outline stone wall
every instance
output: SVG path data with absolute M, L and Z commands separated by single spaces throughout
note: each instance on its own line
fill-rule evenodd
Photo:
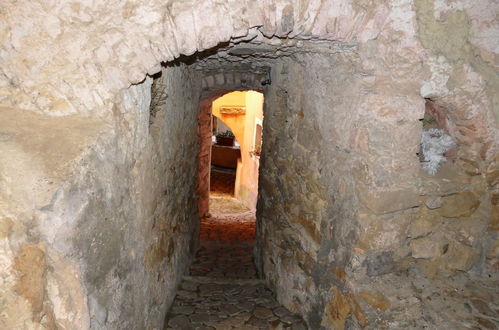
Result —
M 272 84 L 265 92 L 265 109 L 264 142 L 260 170 L 260 193 L 257 208 L 257 235 L 261 249 L 257 254 L 259 258 L 260 271 L 277 291 L 278 300 L 284 303 L 287 307 L 304 315 L 311 328 L 333 327 L 327 317 L 328 310 L 325 305 L 335 289 L 347 290 L 346 284 L 342 282 L 346 269 L 350 264 L 360 224 L 356 217 L 356 211 L 361 207 L 356 197 L 353 166 L 362 158 L 351 144 L 351 131 L 363 121 L 358 115 L 356 108 L 361 100 L 358 93 L 363 79 L 358 56 L 352 52 L 334 56 L 316 55 L 304 55 L 281 61 L 272 68 Z
M 16 116 L 24 124 L 36 131 L 16 129 L 9 133 L 1 129 L 8 139 L 2 140 L 2 155 L 15 161 L 21 155 L 28 159 L 42 159 L 25 172 L 44 194 L 34 203 L 13 191 L 9 194 L 2 194 L 1 218 L 3 255 L 12 259 L 4 259 L 7 281 L 2 282 L 2 309 L 9 311 L 1 320 L 1 328 L 32 328 L 38 322 L 46 327 L 132 329 L 160 327 L 180 279 L 190 262 L 195 247 L 198 228 L 197 199 L 195 192 L 198 142 L 196 136 L 198 97 L 191 91 L 200 90 L 197 74 L 183 65 L 172 65 L 164 69 L 156 85 L 161 83 L 168 97 L 155 111 L 155 117 L 149 127 L 151 78 L 124 91 L 115 104 L 113 123 L 94 122 L 76 117 L 45 119 L 23 112 Z M 2 183 L 14 180 L 18 169 L 7 169 L 3 172 Z M 22 191 L 28 182 L 21 181 L 12 187 Z M 25 148 L 25 140 L 35 147 Z
M 436 326 L 447 327 L 452 321 L 436 316 L 414 301 L 410 286 L 421 277 L 430 279 L 451 278 L 465 271 L 492 277 L 497 266 L 497 168 L 497 132 L 490 104 L 480 109 L 468 107 L 460 86 L 437 100 L 451 135 L 458 145 L 457 149 L 434 177 L 423 171 L 418 156 L 426 102 L 423 96 L 438 95 L 439 80 L 433 72 L 429 77 L 418 60 L 423 57 L 419 42 L 401 25 L 398 42 L 387 41 L 383 33 L 377 40 L 336 55 L 302 55 L 279 61 L 272 68 L 272 84 L 266 91 L 265 124 L 257 221 L 258 259 L 261 273 L 275 289 L 279 300 L 292 310 L 303 312 L 311 328 L 378 327 Z M 477 92 L 470 96 L 483 104 L 491 100 L 484 82 L 462 77 L 458 84 L 468 86 L 465 93 Z M 394 58 L 394 51 L 404 55 Z M 464 102 L 457 105 L 456 98 Z

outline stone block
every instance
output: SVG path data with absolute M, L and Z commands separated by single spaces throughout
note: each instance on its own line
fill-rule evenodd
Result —
M 345 324 L 347 319 L 352 312 L 350 304 L 348 298 L 342 294 L 342 293 L 336 286 L 332 286 L 333 293 L 333 297 L 329 303 L 327 307 L 328 310 L 329 320 L 335 329 L 341 330 L 345 329 Z
M 409 237 L 413 238 L 417 238 L 428 234 L 435 230 L 439 223 L 440 218 L 439 214 L 434 211 L 432 212 L 425 208 L 421 208 L 419 212 L 413 215 L 412 220 L 409 226 Z
M 371 277 L 379 276 L 387 274 L 393 272 L 395 269 L 395 264 L 393 254 L 393 252 L 383 252 L 383 253 L 371 256 L 365 260 L 363 264 L 367 269 L 367 275 Z
M 417 259 L 416 263 L 421 271 L 427 278 L 432 279 L 436 276 L 438 272 L 441 265 L 440 264 L 440 260 L 438 259 Z
M 499 182 L 499 169 L 496 169 L 486 173 L 486 180 L 489 186 L 492 187 L 496 186 Z
M 296 223 L 302 226 L 304 230 L 304 232 L 308 234 L 314 241 L 314 242 L 318 243 L 320 242 L 322 237 L 322 233 L 317 229 L 317 226 L 314 220 L 309 218 L 310 217 L 300 216 L 299 215 L 290 219 L 291 222 Z
M 410 246 L 413 258 L 417 258 L 430 259 L 439 257 L 443 254 L 443 250 L 446 243 L 442 239 L 436 235 L 431 235 L 422 238 L 416 239 L 410 241 Z
M 31 244 L 24 244 L 14 259 L 14 268 L 19 276 L 15 286 L 15 291 L 29 302 L 34 315 L 42 311 L 43 305 L 44 295 L 46 280 L 47 263 L 45 253 L 40 246 Z
M 354 316 L 361 327 L 365 327 L 368 323 L 366 317 L 354 295 L 352 293 L 347 297 L 349 297 Z
M 440 215 L 447 218 L 455 218 L 459 217 L 468 216 L 472 214 L 476 210 L 480 204 L 480 202 L 477 198 L 472 192 L 468 191 L 463 192 L 443 197 L 443 201 L 442 206 L 439 210 Z
M 425 205 L 429 208 L 427 209 L 433 209 L 440 208 L 442 205 L 442 198 L 439 196 L 428 196 L 425 201 Z
M 499 258 L 499 240 L 496 240 L 493 244 L 489 249 L 486 255 L 487 258 L 490 259 L 494 259 Z
M 215 83 L 218 85 L 223 85 L 225 81 L 224 76 L 224 74 L 223 73 L 219 73 L 215 75 Z
M 499 205 L 495 205 L 492 207 L 491 214 L 488 229 L 494 231 L 499 231 Z
M 384 214 L 411 208 L 420 205 L 418 189 L 416 187 L 396 188 L 386 190 L 376 189 L 365 185 L 359 184 L 357 187 L 358 196 L 363 205 L 365 206 L 376 214 Z
M 309 151 L 316 151 L 320 149 L 321 145 L 321 138 L 320 134 L 317 129 L 313 124 L 306 121 L 302 119 L 297 138 L 299 144 Z
M 379 291 L 373 292 L 373 293 L 366 291 L 361 291 L 359 294 L 362 299 L 363 300 L 368 304 L 373 307 L 380 310 L 385 311 L 390 308 L 390 301 Z
M 206 84 L 208 88 L 214 87 L 215 83 L 215 80 L 213 76 L 208 76 L 204 79 L 206 82 Z
M 6 238 L 10 236 L 12 232 L 12 229 L 14 224 L 12 220 L 9 218 L 4 217 L 0 218 L 0 239 Z
M 467 175 L 473 176 L 481 174 L 480 164 L 479 164 L 475 161 L 469 159 L 463 158 L 459 158 L 459 163 Z
M 454 243 L 449 244 L 448 251 L 442 259 L 442 266 L 446 269 L 452 272 L 455 271 L 466 271 L 470 270 L 473 266 L 479 259 L 479 253 L 470 247 L 456 242 L 452 242 Z
M 471 177 L 462 173 L 451 163 L 448 162 L 443 164 L 435 175 L 431 175 L 422 169 L 420 170 L 421 186 L 421 195 L 437 196 L 441 196 L 459 192 L 462 190 L 464 185 L 469 185 L 471 182 Z
M 492 194 L 491 199 L 491 204 L 495 206 L 495 205 L 499 205 L 499 193 L 494 193 L 496 194 Z

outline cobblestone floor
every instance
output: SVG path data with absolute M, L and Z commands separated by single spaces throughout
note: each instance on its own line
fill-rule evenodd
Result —
M 191 268 L 189 276 L 185 276 L 165 321 L 165 329 L 218 329 L 222 330 L 237 329 L 287 329 L 298 330 L 307 329 L 302 319 L 279 304 L 272 293 L 257 276 L 253 258 L 253 245 L 255 233 L 255 220 L 254 213 L 248 211 L 233 198 L 222 193 L 212 197 L 210 203 L 212 216 L 201 221 L 201 247 Z

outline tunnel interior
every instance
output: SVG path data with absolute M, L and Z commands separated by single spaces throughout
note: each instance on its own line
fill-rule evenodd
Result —
M 15 21 L 6 17 L 7 46 L 1 46 L 0 81 L 0 286 L 0 328 L 156 329 L 181 328 L 184 323 L 226 329 L 251 328 L 340 329 L 497 327 L 498 202 L 499 172 L 497 119 L 493 54 L 468 31 L 488 26 L 484 11 L 462 10 L 473 19 L 466 19 L 453 9 L 429 8 L 428 1 L 392 1 L 389 5 L 361 4 L 338 6 L 313 2 L 299 5 L 285 1 L 278 6 L 229 4 L 174 2 L 164 6 L 153 0 L 150 4 L 125 5 L 112 12 L 76 6 L 49 11 L 65 13 L 70 22 L 55 17 L 20 29 Z M 209 202 L 212 102 L 231 91 L 261 91 L 264 95 L 264 141 L 259 156 L 259 174 L 254 244 L 244 238 L 224 240 L 229 230 L 221 226 L 219 238 L 203 246 L 203 227 L 210 215 Z M 224 251 L 229 253 L 215 273 L 206 273 L 206 258 L 219 257 Z M 33 51 L 34 26 L 46 26 L 43 45 Z M 472 46 L 464 47 L 453 38 L 442 44 L 433 40 L 445 40 L 450 27 Z M 84 46 L 66 34 L 73 29 L 90 41 Z M 11 3 L 9 13 L 31 12 L 19 4 Z M 206 302 L 223 294 L 226 300 Z

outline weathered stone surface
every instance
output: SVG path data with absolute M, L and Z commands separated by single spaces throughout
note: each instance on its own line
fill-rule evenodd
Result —
M 487 303 L 482 300 L 478 299 L 471 299 L 470 301 L 472 306 L 476 309 L 482 314 L 491 317 L 495 317 L 497 316 L 495 312 L 493 311 L 492 310 Z
M 492 259 L 499 258 L 499 240 L 496 240 L 490 248 L 488 252 L 487 253 L 486 257 L 490 259 Z
M 95 144 L 97 139 L 110 127 L 103 121 L 78 115 L 59 117 L 44 116 L 14 108 L 0 108 L 0 133 L 3 137 L 0 141 L 0 150 L 2 155 L 0 183 L 7 188 L 2 188 L 2 196 L 13 207 L 22 207 L 27 205 L 49 211 L 53 206 L 56 191 L 64 181 L 78 172 L 77 164 L 88 155 L 88 150 Z M 29 186 L 32 194 L 26 195 L 25 189 Z M 16 126 L 10 123 L 17 121 Z
M 497 328 L 495 323 L 492 321 L 488 319 L 481 317 L 476 317 L 475 319 L 481 327 L 485 328 L 486 329 L 492 329 L 492 330 Z
M 477 209 L 480 204 L 480 202 L 477 198 L 472 192 L 468 191 L 463 192 L 443 197 L 442 207 L 439 209 L 439 213 L 443 216 L 448 218 L 452 218 L 466 216 L 470 215 Z
M 419 197 L 419 193 L 415 187 L 392 190 L 377 190 L 370 187 L 359 186 L 357 189 L 361 202 L 376 214 L 384 214 L 406 209 L 420 205 Z
M 0 239 L 1 239 L 9 237 L 12 232 L 12 228 L 14 223 L 10 218 L 0 218 Z
M 465 245 L 457 243 L 449 244 L 448 251 L 443 259 L 444 267 L 451 271 L 467 271 L 471 269 L 473 265 L 477 262 L 479 257 L 479 253 L 471 248 Z
M 361 291 L 359 294 L 362 299 L 363 300 L 368 304 L 373 307 L 384 311 L 390 308 L 390 302 L 381 292 L 377 291 L 373 293 L 365 291 Z
M 440 218 L 439 213 L 428 211 L 422 207 L 420 211 L 413 215 L 409 228 L 409 237 L 416 238 L 421 236 L 425 236 L 427 235 L 436 229 L 440 222 Z
M 416 239 L 410 241 L 410 245 L 413 258 L 435 258 L 440 256 L 444 253 L 442 250 L 446 243 L 442 238 L 435 235 L 430 235 L 425 237 Z
M 442 267 L 442 265 L 439 259 L 417 259 L 417 264 L 422 273 L 427 278 L 432 279 L 436 277 L 438 275 L 439 271 Z
M 194 307 L 188 306 L 175 306 L 172 308 L 172 312 L 176 314 L 180 314 L 189 315 L 193 313 L 194 311 Z
M 46 266 L 47 264 L 45 251 L 39 246 L 31 244 L 27 244 L 22 246 L 15 258 L 13 267 L 17 273 L 18 278 L 14 288 L 16 292 L 28 301 L 31 307 L 33 314 L 38 316 L 42 309 L 45 296 L 46 274 Z
M 425 195 L 435 198 L 460 192 L 463 190 L 463 186 L 469 185 L 471 182 L 470 176 L 464 174 L 454 165 L 448 162 L 446 162 L 441 166 L 436 175 L 430 175 L 424 171 L 420 171 L 421 183 L 420 194 Z
M 496 194 L 492 194 L 491 199 L 491 204 L 494 205 L 499 205 L 499 193 L 494 193 Z
M 425 205 L 430 209 L 434 209 L 438 208 L 442 206 L 442 198 L 439 196 L 428 196 L 425 201 Z
M 405 215 L 398 215 L 381 218 L 372 214 L 360 213 L 357 214 L 361 227 L 359 231 L 357 246 L 363 249 L 382 250 L 387 250 L 400 245 L 401 241 L 405 239 L 409 225 L 411 225 L 409 216 Z
M 353 313 L 357 321 L 361 327 L 365 327 L 368 323 L 365 315 L 360 306 L 358 302 L 353 294 L 349 295 L 351 305 L 353 310 Z
M 492 208 L 491 212 L 489 225 L 489 229 L 493 231 L 499 231 L 499 205 L 494 205 Z
M 348 300 L 335 285 L 332 289 L 333 293 L 333 297 L 328 305 L 328 309 L 330 321 L 334 328 L 341 330 L 345 329 L 345 324 L 347 319 L 351 313 L 351 308 L 350 304 Z M 323 325 L 328 325 L 324 322 L 323 320 Z
M 187 327 L 190 323 L 189 319 L 187 316 L 183 315 L 179 315 L 172 318 L 168 321 L 168 325 L 172 327 L 176 327 L 181 328 Z
M 364 263 L 367 269 L 367 275 L 373 277 L 387 274 L 394 271 L 395 269 L 394 253 L 390 251 L 391 252 L 385 252 L 378 254 L 373 255 L 367 258 Z
M 256 308 L 255 308 L 254 312 L 253 312 L 256 317 L 263 319 L 267 319 L 273 316 L 273 314 L 271 310 L 263 307 L 258 307 Z
M 63 117 L 42 116 L 25 111 L 9 111 L 3 118 L 13 117 L 20 122 L 8 141 L 1 140 L 2 161 L 11 156 L 21 160 L 19 150 L 33 161 L 21 165 L 36 168 L 10 188 L 10 204 L 18 209 L 23 205 L 25 214 L 37 224 L 34 228 L 20 213 L 10 217 L 14 222 L 8 231 L 17 230 L 14 240 L 25 240 L 24 228 L 31 227 L 32 240 L 39 240 L 47 256 L 45 263 L 29 262 L 31 266 L 23 270 L 32 276 L 24 276 L 19 285 L 19 291 L 26 291 L 36 305 L 37 312 L 46 306 L 53 306 L 53 314 L 48 309 L 43 311 L 47 320 L 54 315 L 54 322 L 68 328 L 142 328 L 149 324 L 162 324 L 166 307 L 173 300 L 172 291 L 189 261 L 189 252 L 192 241 L 188 234 L 172 237 L 174 232 L 195 232 L 196 204 L 192 197 L 195 190 L 195 134 L 171 145 L 181 131 L 191 129 L 195 133 L 197 102 L 191 103 L 193 111 L 188 115 L 175 105 L 182 97 L 185 109 L 189 108 L 188 92 L 169 84 L 169 99 L 162 110 L 156 113 L 155 121 L 149 127 L 149 79 L 144 84 L 132 87 L 116 99 L 116 124 L 111 126 L 106 120 L 75 115 Z M 16 161 L 2 162 L 0 181 L 19 176 L 20 164 Z M 9 312 L 13 318 L 5 321 L 1 328 L 18 328 L 17 321 L 25 322 L 23 318 Z M 168 70 L 169 79 L 187 78 L 186 72 L 177 68 Z M 3 207 L 6 190 L 2 190 L 0 200 L 0 219 L 12 211 Z M 173 217 L 174 205 L 183 205 L 188 208 L 182 215 Z M 167 159 L 175 159 L 184 166 L 172 165 Z M 34 190 L 29 196 L 21 191 L 27 187 Z M 165 109 L 172 109 L 169 113 L 169 122 L 165 121 Z M 175 198 L 165 200 L 165 190 Z M 142 289 L 129 289 L 139 282 Z M 149 313 L 141 313 L 142 308 L 151 308 Z M 177 181 L 185 175 L 193 179 Z
M 205 313 L 196 313 L 189 316 L 190 323 L 195 323 L 193 324 L 200 323 L 205 323 L 211 320 L 212 320 L 212 316 L 209 315 L 211 314 Z M 217 319 L 216 316 L 215 319 Z M 186 323 L 185 325 L 187 325 Z
M 486 174 L 486 180 L 490 187 L 491 186 L 496 186 L 499 181 L 499 170 L 495 170 Z

